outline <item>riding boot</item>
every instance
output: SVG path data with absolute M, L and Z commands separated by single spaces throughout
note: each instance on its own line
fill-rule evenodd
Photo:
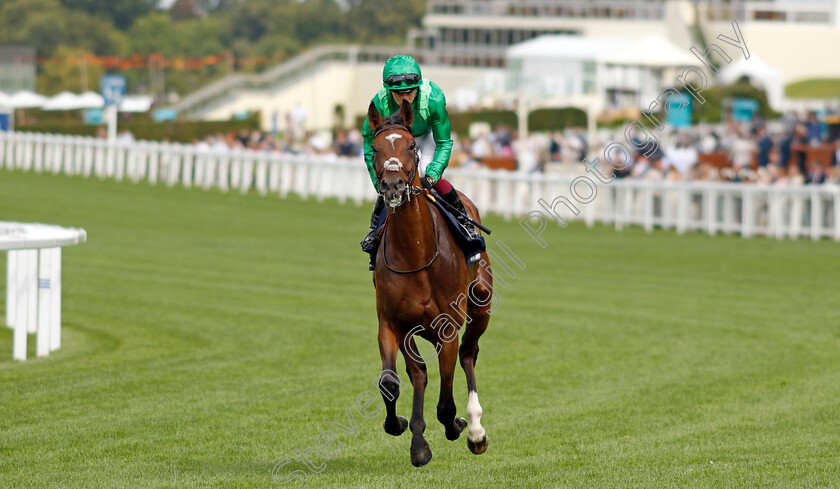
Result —
M 449 205 L 450 211 L 455 217 L 459 224 L 466 229 L 470 240 L 478 238 L 479 236 L 474 226 L 470 221 L 468 214 L 456 189 L 452 188 L 449 192 L 442 196 L 443 200 Z
M 376 200 L 371 217 L 370 228 L 366 236 L 360 243 L 362 250 L 369 253 L 375 249 L 378 244 L 380 236 L 376 232 L 376 228 L 381 214 L 385 207 L 384 201 L 381 195 L 379 195 Z

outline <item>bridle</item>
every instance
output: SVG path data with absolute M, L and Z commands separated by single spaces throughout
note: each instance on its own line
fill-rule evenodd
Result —
M 414 186 L 411 185 L 417 174 L 420 157 L 419 149 L 417 148 L 415 142 L 414 155 L 414 163 L 411 172 L 406 171 L 401 161 L 395 157 L 393 157 L 386 161 L 377 176 L 377 181 L 381 183 L 383 174 L 386 170 L 391 171 L 402 171 L 408 178 L 408 183 L 405 190 L 406 198 L 402 200 L 398 206 L 406 202 L 411 200 L 411 195 L 418 195 L 423 191 L 422 187 Z M 386 267 L 392 272 L 398 274 L 410 274 L 419 272 L 425 270 L 430 267 L 439 256 L 439 251 L 437 247 L 438 236 L 434 218 L 431 218 L 435 244 L 436 247 L 434 255 L 426 265 L 413 270 L 399 270 L 392 268 L 388 262 L 386 245 L 388 241 L 384 235 L 382 239 L 383 245 L 383 256 Z M 392 123 L 379 128 L 375 133 L 374 138 L 385 131 L 395 128 L 406 130 L 413 137 L 410 127 L 403 124 L 396 123 Z M 383 192 L 380 189 L 379 193 L 381 197 Z M 387 227 L 385 230 L 387 234 Z
M 405 192 L 406 198 L 398 205 L 411 200 L 411 195 L 419 195 L 422 191 L 422 187 L 412 186 L 411 183 L 415 180 L 419 166 L 420 154 L 415 141 L 414 156 L 414 160 L 411 172 L 406 171 L 404 165 L 398 158 L 393 157 L 385 161 L 382 168 L 377 175 L 377 180 L 381 189 L 381 182 L 385 171 L 402 171 L 408 178 Z M 404 130 L 413 136 L 411 128 L 403 124 L 397 123 L 393 123 L 380 127 L 374 134 L 374 139 L 383 132 L 396 128 Z M 379 190 L 379 195 L 383 194 L 382 190 Z

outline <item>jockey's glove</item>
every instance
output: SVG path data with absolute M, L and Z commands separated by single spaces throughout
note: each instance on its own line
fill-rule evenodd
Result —
M 423 188 L 427 189 L 431 189 L 435 184 L 436 183 L 433 177 L 432 177 L 428 175 L 421 178 L 421 184 Z

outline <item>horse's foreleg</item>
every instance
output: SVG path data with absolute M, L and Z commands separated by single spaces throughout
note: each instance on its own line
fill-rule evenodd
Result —
M 400 383 L 396 371 L 396 358 L 399 347 L 398 339 L 392 329 L 386 323 L 380 323 L 378 339 L 382 364 L 382 370 L 378 382 L 380 391 L 386 407 L 386 417 L 383 425 L 385 432 L 394 436 L 400 436 L 406 429 L 409 423 L 404 417 L 396 415 L 395 407 L 399 392 Z
M 454 340 L 450 342 L 441 344 L 442 348 L 438 355 L 441 378 L 440 393 L 439 402 L 437 406 L 437 419 L 445 428 L 445 433 L 448 440 L 457 440 L 463 430 L 466 426 L 466 421 L 464 418 L 456 417 L 457 410 L 453 395 L 453 381 L 458 349 L 458 340 L 456 335 Z
M 415 358 L 418 350 L 412 335 L 406 339 L 407 345 L 400 344 L 406 363 L 406 369 L 412 382 L 414 395 L 411 418 L 409 422 L 409 427 L 412 433 L 412 439 L 410 451 L 412 464 L 417 467 L 427 464 L 432 459 L 432 453 L 428 444 L 423 435 L 426 425 L 423 414 L 424 395 L 427 382 L 426 366 L 424 362 Z M 406 347 L 411 348 L 408 353 Z

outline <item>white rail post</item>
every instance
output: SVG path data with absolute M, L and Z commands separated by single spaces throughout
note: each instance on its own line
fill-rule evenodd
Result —
M 835 187 L 832 194 L 834 206 L 834 223 L 833 221 L 834 228 L 833 233 L 833 237 L 835 241 L 840 241 L 840 187 Z
M 25 273 L 27 274 L 27 304 L 28 310 L 26 315 L 27 327 L 28 334 L 33 334 L 37 332 L 37 323 L 38 277 L 38 249 L 29 249 L 23 251 L 27 258 Z
M 227 192 L 229 188 L 231 161 L 232 153 L 229 151 L 220 155 L 218 165 L 218 188 L 223 192 Z
M 8 138 L 7 133 L 0 133 L 0 169 L 5 168 L 5 149 L 8 143 Z
M 708 189 L 705 193 L 706 205 L 705 216 L 707 231 L 710 236 L 716 235 L 717 231 L 717 217 L 716 213 L 717 207 L 717 192 L 713 189 Z
M 723 204 L 723 222 L 721 228 L 723 233 L 726 234 L 732 233 L 736 229 L 734 206 L 734 196 L 730 188 L 722 192 Z
M 247 194 L 253 184 L 254 174 L 254 161 L 257 156 L 253 151 L 249 151 L 243 154 L 243 158 L 241 162 L 240 190 L 242 194 Z
M 242 175 L 242 169 L 243 163 L 242 161 L 244 149 L 236 149 L 231 151 L 232 153 L 230 168 L 230 185 L 232 188 L 239 189 Z
M 677 193 L 677 205 L 675 227 L 677 234 L 681 235 L 685 233 L 687 228 L 689 202 L 688 191 L 685 185 L 678 185 L 675 189 Z
M 205 155 L 205 159 L 204 178 L 202 184 L 202 188 L 205 190 L 210 190 L 215 184 L 217 169 L 217 162 L 218 156 L 215 154 L 208 153 Z
M 116 172 L 116 144 L 113 140 L 109 140 L 105 142 L 106 150 L 106 170 L 105 177 L 113 177 Z
M 50 287 L 51 293 L 50 300 L 50 351 L 57 350 L 61 345 L 61 297 L 62 285 L 61 272 L 62 266 L 61 261 L 62 251 L 60 247 L 49 250 L 48 257 L 52 261 L 50 269 Z
M 89 177 L 94 167 L 95 151 L 92 139 L 86 137 L 83 142 L 84 148 L 84 160 L 83 167 L 81 172 L 84 177 Z
M 50 349 L 50 343 L 52 303 L 51 272 L 53 261 L 50 255 L 52 249 L 47 248 L 39 250 L 38 297 L 37 356 L 41 357 L 49 355 Z
M 25 296 L 26 288 L 25 258 L 22 258 L 23 249 L 20 251 L 9 251 L 10 259 L 14 259 L 16 263 L 15 267 L 14 282 L 7 283 L 7 287 L 15 289 L 14 297 L 15 301 L 14 309 L 15 315 L 14 319 L 11 325 L 14 327 L 13 340 L 13 359 L 22 361 L 26 360 L 27 354 L 27 326 L 25 316 L 28 308 L 26 306 L 27 300 Z
M 84 144 L 84 138 L 80 136 L 73 137 L 72 143 L 74 148 L 74 153 L 73 165 L 71 169 L 71 175 L 77 175 L 81 174 L 84 163 L 84 153 L 85 149 Z
M 155 142 L 150 144 L 149 151 L 149 165 L 148 180 L 150 184 L 156 184 L 158 179 L 160 164 L 160 157 L 161 147 L 160 143 Z
M 115 144 L 115 169 L 114 176 L 117 181 L 122 181 L 125 175 L 125 166 L 126 168 L 125 154 L 127 150 L 122 144 L 118 145 Z
M 781 193 L 777 191 L 778 192 L 772 192 L 771 198 L 772 202 L 773 216 L 773 231 L 772 235 L 778 239 L 782 239 L 785 233 L 784 212 L 783 204 L 786 200 Z
M 255 186 L 260 195 L 265 196 L 268 192 L 268 154 L 264 152 L 259 155 L 257 162 Z
M 804 198 L 801 192 L 794 190 L 791 195 L 790 218 L 790 225 L 789 234 L 791 238 L 798 239 L 802 233 L 802 226 L 804 211 Z
M 184 155 L 184 147 L 179 144 L 172 144 L 167 147 L 167 151 L 169 155 L 167 172 L 167 186 L 172 187 L 178 183 L 180 172 L 181 174 L 181 162 Z
M 329 196 L 331 192 L 332 178 L 333 177 L 331 165 L 320 157 L 319 159 L 312 163 L 312 171 L 310 172 L 311 186 L 318 202 L 323 202 L 327 196 Z
M 279 158 L 280 157 L 272 156 L 269 159 L 269 175 L 268 188 L 269 192 L 275 193 L 279 192 L 281 182 L 280 178 L 281 172 L 281 162 Z
M 756 218 L 755 205 L 755 198 L 754 193 L 748 188 L 742 188 L 742 214 L 741 233 L 742 237 L 747 238 L 753 235 L 754 226 L 753 225 Z
M 194 170 L 193 181 L 194 185 L 198 187 L 202 187 L 204 183 L 205 179 L 206 164 L 207 156 L 205 151 L 201 150 L 197 150 L 195 155 L 194 162 Z
M 819 240 L 822 236 L 823 219 L 822 200 L 822 195 L 812 187 L 811 192 L 811 223 L 810 236 L 812 240 Z
M 4 164 L 7 169 L 14 169 L 14 156 L 15 138 L 7 136 L 5 147 L 5 153 Z
M 14 327 L 16 316 L 16 307 L 17 261 L 17 251 L 11 250 L 7 252 L 7 273 L 6 308 L 6 315 L 5 322 L 6 326 L 11 328 Z
M 94 144 L 96 156 L 95 161 L 94 175 L 99 178 L 104 178 L 105 172 L 105 153 L 104 140 L 98 139 L 92 144 Z
M 654 211 L 653 198 L 653 193 L 649 185 L 645 185 L 643 189 L 643 227 L 646 232 L 653 232 Z
M 183 155 L 181 181 L 182 185 L 186 188 L 191 188 L 193 183 L 193 173 L 195 157 L 195 146 L 185 146 Z
M 49 172 L 52 168 L 53 154 L 51 142 L 51 136 L 47 134 L 42 135 L 44 139 L 43 158 L 43 172 Z
M 24 133 L 22 136 L 23 151 L 22 164 L 22 169 L 25 171 L 29 171 L 32 166 L 32 156 L 31 135 L 28 133 Z
M 39 173 L 43 172 L 44 166 L 44 154 L 43 156 L 44 145 L 41 134 L 37 133 L 34 136 L 34 147 L 33 166 L 33 170 Z

